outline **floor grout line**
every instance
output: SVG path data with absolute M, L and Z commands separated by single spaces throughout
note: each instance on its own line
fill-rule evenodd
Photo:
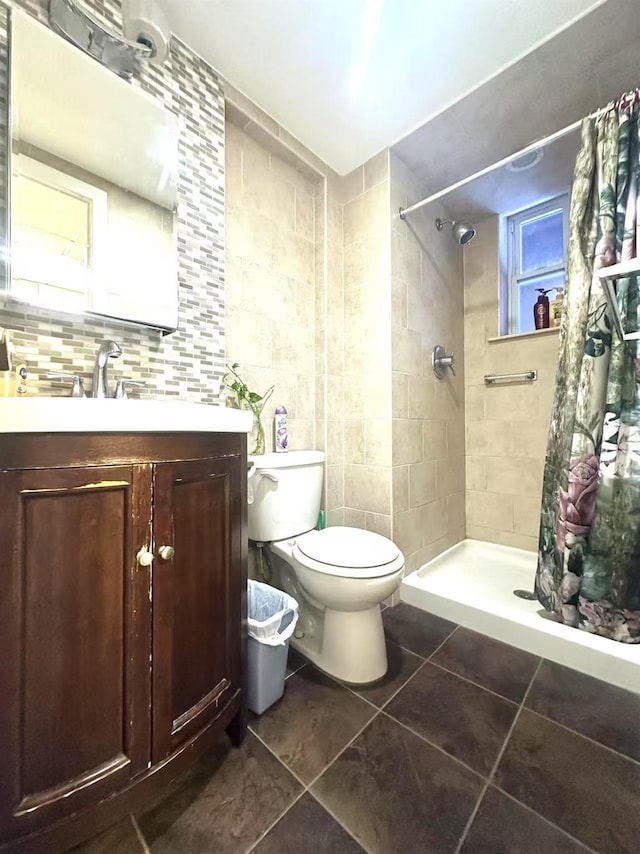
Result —
M 540 669 L 542 665 L 543 659 L 541 658 L 532 676 L 518 708 L 515 714 L 514 718 L 496 758 L 491 771 L 487 778 L 476 803 L 469 817 L 461 835 L 458 845 L 455 850 L 454 854 L 459 854 L 478 813 L 480 806 L 491 783 L 508 745 L 510 739 L 514 731 L 527 698 Z
M 600 854 L 596 850 L 572 835 L 567 831 L 525 803 L 521 801 L 494 783 L 490 784 L 504 796 L 541 820 L 555 830 L 560 832 L 569 839 L 584 848 L 590 854 Z
M 129 816 L 135 832 L 138 839 L 142 846 L 144 854 L 150 854 L 150 850 L 140 827 L 134 815 L 130 813 Z
M 362 733 L 375 719 L 382 711 L 376 707 L 372 707 L 375 709 L 375 713 L 356 733 L 353 737 L 328 764 L 309 784 L 308 787 L 310 789 L 336 761 L 356 740 Z
M 358 839 L 355 835 L 341 819 L 333 813 L 332 809 L 323 803 L 314 793 L 309 790 L 308 793 L 320 806 L 324 810 L 330 815 L 333 819 L 367 854 L 374 854 L 371 849 L 367 848 L 362 840 Z
M 396 691 L 379 707 L 381 711 L 386 709 L 386 708 L 392 701 L 414 678 L 426 665 L 428 661 L 423 660 L 413 673 L 409 675 L 405 682 L 400 685 Z
M 257 738 L 292 776 L 303 786 L 303 790 L 278 818 L 252 846 L 246 853 L 249 854 L 267 834 L 287 813 L 301 798 L 306 793 L 313 797 L 332 818 L 369 854 L 361 841 L 356 838 L 346 825 L 321 801 L 311 792 L 311 788 L 337 760 L 343 752 L 347 750 L 380 713 L 380 709 L 372 704 L 368 703 L 375 712 L 372 716 L 355 734 L 350 740 L 329 763 L 322 771 L 307 784 L 294 772 L 286 764 L 263 739 L 252 730 L 252 734 Z M 343 684 L 334 680 L 338 685 Z
M 246 850 L 246 854 L 250 854 L 264 839 L 273 829 L 289 812 L 308 791 L 304 788 L 287 807 L 267 828 L 253 844 Z
M 430 655 L 426 657 L 426 661 L 430 661 L 449 640 L 455 633 L 458 629 L 460 625 L 456 625 L 454 628 L 440 644 L 434 649 Z
M 472 767 L 458 757 L 448 752 L 443 748 L 407 724 L 395 717 L 382 708 L 381 714 L 383 714 L 390 720 L 422 741 L 466 770 L 483 780 L 487 779 L 485 775 Z
M 595 746 L 599 747 L 613 754 L 618 758 L 629 761 L 636 766 L 640 766 L 640 760 L 623 753 L 577 730 L 573 729 L 567 725 L 562 723 L 555 719 L 541 713 L 529 707 L 525 707 L 526 711 L 538 717 L 555 725 L 568 732 L 581 738 Z
M 306 789 L 307 785 L 284 761 L 263 739 L 260 735 L 258 735 L 255 731 L 251 730 L 252 735 L 257 739 L 300 784 Z
M 312 793 L 311 788 L 335 762 L 343 752 L 347 750 L 380 713 L 380 709 L 374 706 L 371 707 L 375 710 L 375 714 L 359 729 L 353 737 L 328 764 L 323 770 L 319 773 L 307 784 L 285 764 L 283 760 L 252 730 L 253 734 L 303 786 L 303 790 L 279 817 L 251 848 L 246 852 L 248 854 L 284 816 L 306 792 L 315 799 L 322 807 L 360 846 L 364 848 L 363 843 L 355 837 L 346 825 L 321 801 Z
M 521 700 L 513 700 L 489 688 L 482 684 L 462 675 L 459 673 L 434 661 L 428 661 L 431 665 L 472 685 L 488 693 L 513 705 L 519 706 Z

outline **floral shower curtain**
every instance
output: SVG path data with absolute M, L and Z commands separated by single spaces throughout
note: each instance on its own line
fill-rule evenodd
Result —
M 577 158 L 571 202 L 568 283 L 544 480 L 536 589 L 537 599 L 563 623 L 626 643 L 640 643 L 640 362 L 637 341 L 622 341 L 612 328 L 604 292 L 595 271 L 637 255 L 640 248 L 640 148 L 639 93 L 634 91 L 596 117 L 585 119 L 582 128 L 582 146 Z M 618 299 L 628 332 L 639 328 L 639 276 L 618 280 Z

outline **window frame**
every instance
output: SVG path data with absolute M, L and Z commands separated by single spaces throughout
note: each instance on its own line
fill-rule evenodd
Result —
M 518 324 L 520 309 L 520 285 L 539 280 L 553 274 L 566 273 L 567 268 L 569 212 L 570 195 L 567 191 L 543 202 L 536 203 L 505 217 L 507 238 L 507 310 L 506 314 L 507 326 L 506 334 L 530 334 L 531 330 L 520 330 Z M 522 225 L 534 219 L 560 209 L 562 211 L 563 233 L 563 262 L 523 274 L 519 273 L 522 251 Z

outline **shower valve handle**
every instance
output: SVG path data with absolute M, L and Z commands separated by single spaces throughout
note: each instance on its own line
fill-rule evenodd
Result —
M 432 355 L 432 365 L 435 376 L 439 379 L 443 379 L 446 374 L 447 368 L 451 370 L 451 372 L 455 377 L 454 362 L 454 353 L 448 354 L 441 345 L 437 345 L 434 349 Z

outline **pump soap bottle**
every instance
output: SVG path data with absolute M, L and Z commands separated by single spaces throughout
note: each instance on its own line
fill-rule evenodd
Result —
M 537 330 L 548 329 L 550 325 L 550 306 L 549 299 L 547 295 L 551 289 L 547 289 L 537 288 L 536 291 L 538 291 L 540 295 L 533 308 L 535 329 Z

